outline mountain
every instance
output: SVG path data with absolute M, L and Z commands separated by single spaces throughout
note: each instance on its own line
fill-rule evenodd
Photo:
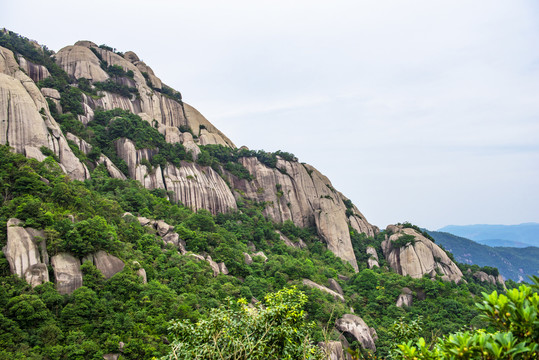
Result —
M 479 243 L 491 246 L 509 246 L 514 247 L 539 246 L 539 223 L 524 223 L 517 225 L 464 225 L 460 226 L 456 225 L 449 225 L 437 230 L 441 232 L 445 232 L 470 239 Z
M 433 231 L 427 231 L 432 237 L 448 251 L 452 253 L 458 262 L 466 264 L 475 264 L 481 266 L 485 266 L 496 267 L 505 279 L 511 279 L 515 281 L 529 281 L 528 275 L 539 275 L 539 248 L 535 247 L 518 248 L 512 247 L 492 247 L 480 244 L 471 240 L 445 232 Z
M 453 256 L 435 243 L 430 235 L 412 224 L 389 225 L 384 231 L 369 223 L 352 201 L 333 187 L 331 181 L 312 166 L 298 161 L 294 154 L 240 148 L 193 107 L 184 102 L 180 93 L 165 84 L 133 51 L 121 53 L 108 46 L 82 40 L 55 52 L 8 30 L 0 31 L 0 343 L 0 358 L 84 359 L 153 359 L 170 354 L 173 339 L 191 340 L 180 332 L 215 316 L 241 310 L 242 321 L 259 319 L 256 315 L 274 316 L 275 325 L 261 324 L 262 332 L 296 331 L 285 321 L 291 316 L 305 336 L 314 352 L 329 351 L 328 357 L 345 359 L 344 348 L 385 357 L 395 346 L 394 321 L 420 323 L 423 336 L 452 333 L 467 325 L 486 326 L 477 315 L 473 300 L 483 292 L 507 290 L 496 269 L 455 263 Z M 288 342 L 276 341 L 276 346 L 288 346 Z M 223 336 L 220 326 L 214 336 Z

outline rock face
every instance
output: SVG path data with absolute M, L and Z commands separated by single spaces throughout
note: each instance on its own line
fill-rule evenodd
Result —
M 344 295 L 344 293 L 341 287 L 338 282 L 334 279 L 330 278 L 329 280 L 328 278 L 329 288 L 341 295 Z
M 371 246 L 368 246 L 366 250 L 366 252 L 369 256 L 369 259 L 367 260 L 369 269 L 371 269 L 375 267 L 380 267 L 379 265 L 379 261 L 377 253 L 375 248 Z
M 93 260 L 94 264 L 98 270 L 102 273 L 105 278 L 108 279 L 115 275 L 117 273 L 123 270 L 125 265 L 122 260 L 101 250 L 93 255 Z
M 41 81 L 50 76 L 50 74 L 46 67 L 42 65 L 34 64 L 33 62 L 26 60 L 23 56 L 19 55 L 18 57 L 19 63 L 20 68 L 23 69 L 26 74 L 35 82 Z
M 85 115 L 81 115 L 81 120 L 86 123 L 93 119 L 93 110 L 99 107 L 108 110 L 119 108 L 129 111 L 140 116 L 150 122 L 155 119 L 159 125 L 160 131 L 165 131 L 167 127 L 177 128 L 181 126 L 186 126 L 192 129 L 193 133 L 198 136 L 198 140 L 200 145 L 213 144 L 219 144 L 231 147 L 235 147 L 233 143 L 195 109 L 184 103 L 168 97 L 155 90 L 163 87 L 162 82 L 147 65 L 139 60 L 135 53 L 127 52 L 123 57 L 113 52 L 99 48 L 93 43 L 89 41 L 79 41 L 75 45 L 65 47 L 56 54 L 56 61 L 69 75 L 77 79 L 83 77 L 93 82 L 104 82 L 110 77 L 100 66 L 100 60 L 94 51 L 105 61 L 110 65 L 119 65 L 126 71 L 133 71 L 133 79 L 124 79 L 131 82 L 129 86 L 137 88 L 140 96 L 130 99 L 114 93 L 100 92 L 104 96 L 97 100 L 84 95 Z M 143 72 L 148 76 L 149 86 Z
M 82 273 L 80 267 L 81 263 L 78 259 L 67 253 L 59 253 L 51 258 L 52 266 L 54 270 L 56 287 L 57 291 L 61 294 L 69 294 L 82 286 Z
M 408 287 L 407 289 L 406 287 L 402 289 L 401 293 L 398 298 L 396 304 L 397 307 L 407 306 L 408 307 L 412 306 L 413 300 L 412 292 Z
M 255 158 L 241 158 L 242 163 L 253 177 L 253 182 L 231 176 L 229 178 L 233 188 L 241 191 L 247 198 L 270 204 L 264 209 L 264 214 L 278 222 L 290 220 L 296 225 L 301 227 L 316 226 L 319 234 L 327 244 L 329 250 L 342 259 L 350 263 L 357 272 L 358 267 L 351 243 L 348 227 L 349 224 L 359 232 L 365 233 L 369 236 L 374 236 L 374 228 L 368 223 L 354 205 L 352 209 L 354 215 L 346 217 L 346 206 L 343 201 L 347 199 L 340 193 L 334 190 L 328 178 L 323 175 L 310 165 L 278 159 L 277 164 L 277 169 L 267 167 Z
M 473 277 L 477 279 L 482 282 L 487 282 L 496 285 L 497 283 L 501 284 L 505 289 L 505 282 L 502 275 L 499 274 L 497 277 L 488 274 L 482 271 L 478 271 L 473 274 Z
M 324 286 L 318 284 L 308 279 L 303 279 L 303 284 L 309 287 L 318 289 L 331 295 L 336 299 L 341 300 L 339 301 L 345 302 L 343 295 L 339 293 Z
M 0 144 L 9 144 L 16 152 L 21 153 L 28 157 L 33 157 L 43 161 L 44 156 L 41 154 L 40 147 L 44 146 L 54 152 L 60 160 L 60 166 L 72 179 L 83 180 L 89 178 L 89 171 L 76 157 L 68 146 L 67 142 L 58 125 L 51 115 L 45 98 L 32 80 L 24 72 L 20 70 L 12 52 L 0 46 Z
M 324 359 L 331 360 L 351 360 L 351 356 L 344 351 L 342 343 L 339 341 L 329 341 L 325 342 L 319 342 L 318 345 L 322 350 L 326 356 Z
M 131 178 L 138 180 L 148 189 L 158 188 L 173 192 L 173 201 L 179 201 L 196 211 L 203 208 L 208 210 L 214 214 L 221 212 L 226 212 L 237 208 L 236 201 L 225 181 L 210 167 L 203 167 L 197 164 L 189 162 L 183 162 L 179 168 L 169 164 L 164 170 L 159 166 L 151 171 L 145 165 L 141 165 L 141 161 L 150 159 L 157 153 L 148 149 L 136 150 L 134 143 L 128 139 L 121 139 L 116 142 L 117 153 L 127 164 Z
M 291 241 L 291 240 L 279 231 L 276 232 L 279 234 L 280 238 L 287 246 L 296 248 L 301 249 L 303 249 L 307 247 L 307 246 L 303 240 L 302 239 L 298 239 L 298 241 L 296 242 Z
M 23 228 L 20 220 L 12 218 L 7 221 L 7 245 L 2 249 L 7 260 L 10 266 L 11 273 L 17 275 L 28 282 L 33 287 L 49 281 L 49 276 L 47 266 L 49 260 L 44 240 L 41 240 L 39 246 L 37 237 L 44 238 L 44 232 L 29 228 Z
M 359 317 L 355 315 L 351 314 L 346 314 L 341 318 L 336 321 L 335 327 L 344 334 L 348 334 L 352 336 L 356 341 L 360 342 L 363 348 L 372 350 L 376 352 L 376 347 L 374 342 L 377 338 L 375 330 L 373 328 L 369 328 L 363 320 Z
M 409 275 L 413 278 L 420 278 L 427 274 L 433 277 L 439 271 L 442 275 L 442 280 L 447 281 L 453 281 L 457 283 L 461 280 L 463 274 L 457 266 L 447 255 L 443 250 L 434 243 L 412 228 L 404 228 L 401 226 L 388 226 L 388 231 L 394 232 L 389 238 L 382 243 L 382 247 L 384 255 L 391 268 L 399 274 L 404 276 Z M 415 243 L 398 247 L 393 243 L 404 235 L 410 235 L 414 237 Z

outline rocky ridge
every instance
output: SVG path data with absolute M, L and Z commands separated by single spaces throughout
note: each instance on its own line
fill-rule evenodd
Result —
M 404 276 L 409 275 L 413 278 L 420 278 L 427 274 L 434 278 L 439 272 L 443 281 L 453 281 L 457 283 L 462 279 L 463 275 L 458 267 L 440 247 L 413 228 L 406 228 L 401 225 L 390 225 L 385 229 L 391 234 L 386 240 L 382 242 L 382 247 L 385 258 L 389 264 L 389 266 L 399 274 Z M 406 244 L 398 244 L 400 239 L 404 239 L 407 235 L 411 240 Z

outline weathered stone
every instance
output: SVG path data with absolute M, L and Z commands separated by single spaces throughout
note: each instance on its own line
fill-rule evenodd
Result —
M 133 264 L 136 267 L 134 268 L 138 268 L 137 273 L 138 276 L 142 278 L 143 285 L 147 283 L 147 275 L 145 269 L 136 261 L 134 261 Z
M 240 158 L 242 165 L 247 169 L 254 179 L 250 181 L 229 176 L 232 188 L 237 189 L 247 198 L 268 204 L 264 210 L 263 214 L 277 222 L 290 220 L 300 227 L 316 226 L 320 236 L 335 255 L 350 263 L 357 272 L 358 267 L 352 246 L 348 227 L 350 222 L 351 226 L 356 227 L 369 236 L 373 236 L 374 232 L 371 226 L 354 206 L 354 221 L 348 219 L 346 215 L 345 197 L 340 193 L 334 190 L 329 180 L 323 175 L 310 165 L 278 159 L 276 168 L 270 168 L 263 164 L 257 158 Z
M 227 268 L 225 263 L 223 262 L 222 262 L 218 263 L 218 264 L 220 272 L 224 274 L 224 275 L 228 275 L 229 273 L 229 272 Z
M 446 281 L 453 281 L 457 283 L 461 280 L 463 274 L 457 266 L 447 255 L 443 250 L 434 243 L 412 228 L 405 228 L 399 226 L 390 230 L 394 233 L 388 239 L 382 242 L 382 249 L 385 257 L 391 268 L 401 275 L 405 276 L 409 275 L 413 278 L 419 278 L 428 273 L 432 278 L 439 271 L 442 276 L 446 276 Z M 404 235 L 412 235 L 416 242 L 399 247 L 394 247 L 393 242 L 397 240 Z
M 341 295 L 344 295 L 344 293 L 339 283 L 334 279 L 330 278 L 329 280 L 328 278 L 329 288 L 338 293 Z
M 213 272 L 213 276 L 216 277 L 220 272 L 220 268 L 218 264 L 214 261 L 212 259 L 210 255 L 207 255 L 206 257 L 206 261 L 209 263 L 211 268 L 212 268 Z
M 319 342 L 318 345 L 322 350 L 324 354 L 324 359 L 329 360 L 351 360 L 351 356 L 343 349 L 343 344 L 339 341 L 328 341 L 324 342 Z
M 36 83 L 49 77 L 50 73 L 45 66 L 36 64 L 28 60 L 21 55 L 18 56 L 20 68 L 24 70 L 27 75 Z
M 104 354 L 103 357 L 104 360 L 118 360 L 120 354 L 116 353 L 106 353 L 108 354 Z
M 308 279 L 303 279 L 302 281 L 304 285 L 308 286 L 309 287 L 318 289 L 331 295 L 336 299 L 341 300 L 339 301 L 345 302 L 343 295 L 339 294 L 339 293 L 324 286 L 318 284 Z
M 61 97 L 59 92 L 58 91 L 58 90 L 51 88 L 41 88 L 41 93 L 42 91 L 43 96 L 56 100 L 60 100 Z
M 303 240 L 302 239 L 298 239 L 295 243 L 279 231 L 276 232 L 279 234 L 280 238 L 287 246 L 296 248 L 301 249 L 303 249 L 307 247 L 307 246 Z
M 73 256 L 67 253 L 59 253 L 51 258 L 51 263 L 54 271 L 56 287 L 57 291 L 61 294 L 69 294 L 82 286 L 82 273 L 80 267 L 81 264 L 79 260 Z
M 11 273 L 17 275 L 28 282 L 33 287 L 49 281 L 49 277 L 47 268 L 48 256 L 44 240 L 38 241 L 37 237 L 44 238 L 44 232 L 29 228 L 23 228 L 20 220 L 13 218 L 8 220 L 7 225 L 7 245 L 2 249 L 7 260 L 10 266 Z
M 338 274 L 337 276 L 339 280 L 346 282 L 350 280 L 351 279 L 347 276 L 343 276 L 345 275 Z
M 197 260 L 205 261 L 205 258 L 202 256 L 198 254 L 190 253 L 192 254 L 188 254 L 193 257 Z
M 350 334 L 356 341 L 360 342 L 363 348 L 372 350 L 376 352 L 376 347 L 374 342 L 373 335 L 376 336 L 374 329 L 369 328 L 365 322 L 359 317 L 355 315 L 351 314 L 345 314 L 342 318 L 337 320 L 335 325 L 338 330 L 344 333 Z
M 81 78 L 85 78 L 91 81 L 100 82 L 106 81 L 109 77 L 107 73 L 100 67 L 100 61 L 94 53 L 88 48 L 90 47 L 83 46 L 88 44 L 86 44 L 79 42 L 80 45 L 68 46 L 61 49 L 56 55 L 56 63 L 69 75 L 77 79 Z
M 103 275 L 107 279 L 111 278 L 112 276 L 121 271 L 122 271 L 125 265 L 123 261 L 116 257 L 105 252 L 101 250 L 94 254 L 94 264 L 97 268 Z
M 266 255 L 261 251 L 257 252 L 251 255 L 254 257 L 257 256 L 257 257 L 261 257 L 263 261 L 263 262 L 267 262 L 268 259 Z
M 179 235 L 177 233 L 173 232 L 171 232 L 164 236 L 162 239 L 166 244 L 172 244 L 176 247 L 179 247 L 180 243 Z
M 244 252 L 243 254 L 244 256 L 244 260 L 245 264 L 250 265 L 254 262 L 253 261 L 250 255 L 249 254 Z
M 369 269 L 371 269 L 376 266 L 376 267 L 380 267 L 379 265 L 379 261 L 377 253 L 375 248 L 371 246 L 368 246 L 366 250 L 366 252 L 369 256 L 368 260 L 367 261 Z
M 141 226 L 146 226 L 151 224 L 152 220 L 144 217 L 137 217 L 138 220 Z
M 174 226 L 172 226 L 166 223 L 165 221 L 161 220 L 157 220 L 155 225 L 158 233 L 160 236 L 164 236 L 170 232 L 173 232 L 174 228 Z
M 59 126 L 50 113 L 47 101 L 37 86 L 19 67 L 10 50 L 0 47 L 0 144 L 9 144 L 16 152 L 21 153 L 28 157 L 35 157 L 42 161 L 43 157 L 39 152 L 40 147 L 46 147 L 59 157 L 61 167 L 72 179 L 83 180 L 89 178 L 89 171 L 71 151 Z
M 397 307 L 407 306 L 408 307 L 412 306 L 413 300 L 412 291 L 408 288 L 406 287 L 401 290 L 401 293 L 398 298 L 396 304 Z

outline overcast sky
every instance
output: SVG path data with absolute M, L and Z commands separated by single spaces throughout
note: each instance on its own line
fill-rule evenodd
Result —
M 56 50 L 83 39 L 137 53 L 165 83 L 182 92 L 184 100 L 198 109 L 239 146 L 270 151 L 281 150 L 292 152 L 303 162 L 310 163 L 330 178 L 334 186 L 352 200 L 371 223 L 383 227 L 391 223 L 408 221 L 433 230 L 449 224 L 514 224 L 539 220 L 539 2 L 531 0 L 425 1 L 278 1 L 141 1 L 3 0 L 0 25 Z

